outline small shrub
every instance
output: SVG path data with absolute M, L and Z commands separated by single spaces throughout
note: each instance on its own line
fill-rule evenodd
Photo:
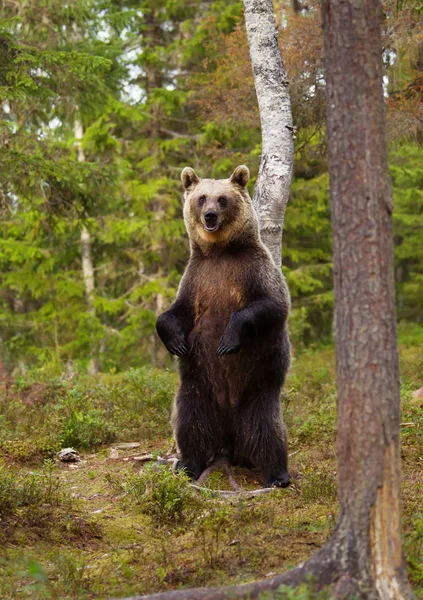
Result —
M 61 431 L 60 435 L 63 446 L 70 446 L 87 449 L 91 448 L 114 441 L 116 436 L 114 427 L 111 421 L 105 413 L 104 409 L 94 407 L 91 399 L 82 388 L 76 387 L 71 389 L 67 395 L 63 398 L 58 409 L 61 415 Z
M 53 473 L 53 464 L 48 462 L 43 470 L 39 473 L 22 474 L 14 472 L 0 462 L 0 516 L 3 522 L 19 516 L 20 521 L 31 524 L 39 521 L 40 517 L 48 515 L 51 510 L 68 500 L 61 488 L 60 481 Z
M 405 536 L 405 554 L 406 554 L 409 567 L 411 581 L 419 591 L 423 589 L 423 565 L 422 561 L 423 551 L 423 513 L 419 513 L 413 520 L 412 528 L 412 532 Z
M 104 419 L 102 411 L 96 409 L 92 409 L 85 412 L 73 411 L 67 420 L 63 422 L 61 434 L 62 445 L 66 447 L 68 446 L 87 449 L 96 447 L 114 441 L 115 437 L 115 432 L 113 426 Z
M 60 588 L 62 592 L 66 593 L 66 596 L 71 595 L 75 597 L 75 592 L 83 593 L 86 592 L 84 581 L 86 577 L 86 565 L 84 559 L 80 557 L 72 551 L 66 551 L 62 550 L 56 559 L 54 567 L 56 572 L 57 584 Z
M 55 466 L 52 461 L 46 461 L 44 467 L 37 473 L 25 473 L 13 471 L 3 463 L 0 463 L 0 536 L 4 536 L 5 540 L 13 540 L 13 534 L 18 529 L 26 535 L 35 536 L 40 538 L 47 537 L 56 529 L 61 538 L 67 533 L 71 538 L 84 536 L 88 533 L 97 535 L 99 531 L 94 528 L 81 517 L 76 515 L 73 501 L 68 492 L 63 488 L 61 480 L 54 472 Z
M 53 458 L 60 449 L 60 441 L 57 435 L 48 434 L 44 435 L 35 435 L 30 438 L 6 440 L 2 441 L 0 446 L 2 453 L 15 462 L 26 464 L 37 464 L 44 460 Z
M 117 416 L 122 423 L 122 428 L 129 425 L 133 428 L 138 423 L 139 436 L 145 439 L 151 439 L 171 435 L 170 414 L 176 384 L 174 375 L 168 372 L 159 372 L 147 367 L 137 369 L 132 369 L 123 375 L 121 385 L 118 391 L 119 397 L 125 399 L 124 403 L 120 402 L 121 408 Z
M 170 522 L 177 522 L 182 520 L 185 512 L 188 508 L 193 496 L 192 490 L 188 487 L 189 479 L 182 471 L 176 471 L 164 465 L 157 466 L 153 464 L 146 466 L 140 476 L 138 481 L 134 480 L 129 492 L 134 499 L 139 502 L 142 507 L 143 511 L 159 521 Z
M 28 463 L 35 464 L 46 458 L 52 458 L 62 446 L 72 446 L 83 449 L 90 449 L 117 441 L 121 442 L 171 437 L 170 413 L 176 382 L 175 374 L 157 371 L 149 366 L 114 375 L 101 374 L 96 378 L 81 376 L 71 381 L 46 380 L 46 374 L 41 370 L 32 371 L 5 392 L 0 391 L 0 456 L 22 464 Z
M 117 489 L 125 492 L 131 503 L 139 507 L 143 513 L 153 517 L 158 524 L 181 522 L 189 511 L 195 507 L 197 501 L 192 490 L 189 486 L 189 478 L 181 471 L 176 471 L 166 465 L 151 464 L 144 467 L 140 474 L 127 473 L 123 480 L 119 481 L 109 473 L 107 480 Z
M 231 520 L 228 507 L 224 506 L 216 508 L 212 508 L 201 515 L 198 525 L 198 532 L 201 538 L 203 557 L 205 565 L 211 568 L 215 567 L 223 556 L 224 547 L 223 544 L 223 536 L 231 527 Z

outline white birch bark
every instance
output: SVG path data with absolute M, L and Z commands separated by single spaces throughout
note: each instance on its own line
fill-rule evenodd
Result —
M 82 268 L 87 306 L 88 312 L 95 316 L 94 298 L 95 290 L 95 285 L 94 270 L 92 256 L 92 246 L 90 232 L 84 224 L 81 229 L 80 239 L 81 243 Z M 78 153 L 78 162 L 85 162 L 85 157 L 81 142 L 83 135 L 83 128 L 80 122 L 76 120 L 74 126 L 75 141 Z M 95 375 L 99 370 L 98 359 L 95 355 L 97 351 L 93 345 L 90 351 L 91 357 L 88 366 L 88 372 Z
M 272 0 L 243 0 L 248 41 L 256 91 L 259 107 L 262 131 L 262 155 L 259 173 L 253 196 L 253 202 L 259 217 L 261 238 L 270 251 L 277 265 L 281 268 L 282 232 L 285 209 L 289 198 L 293 167 L 294 146 L 291 105 L 288 89 L 288 84 L 278 43 L 278 34 Z
M 87 304 L 90 312 L 94 312 L 93 301 L 95 288 L 94 277 L 94 273 L 91 248 L 91 237 L 89 231 L 85 225 L 81 229 L 80 241 L 81 239 L 82 266 L 85 289 Z
M 3 341 L 1 335 L 0 338 L 0 390 L 3 390 L 3 386 L 6 386 L 7 378 L 7 371 L 4 363 L 3 354 Z

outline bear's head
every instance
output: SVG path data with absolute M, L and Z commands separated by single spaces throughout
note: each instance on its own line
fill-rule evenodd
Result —
M 192 168 L 188 167 L 184 168 L 181 174 L 181 178 L 184 188 L 184 217 L 187 230 L 192 242 L 196 243 L 202 247 L 217 244 L 221 245 L 233 241 L 258 237 L 258 221 L 251 199 L 246 188 L 249 177 L 249 171 L 246 166 L 242 165 L 236 168 L 230 178 L 221 180 L 205 179 L 200 179 Z

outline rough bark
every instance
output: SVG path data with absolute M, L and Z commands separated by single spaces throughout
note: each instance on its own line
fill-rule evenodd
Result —
M 348 553 L 349 568 L 362 595 L 389 600 L 412 597 L 405 576 L 401 532 L 399 433 L 400 429 L 399 410 L 400 395 L 395 313 L 392 228 L 392 196 L 388 174 L 382 84 L 382 50 L 380 34 L 381 9 L 378 0 L 322 0 L 327 90 L 327 122 L 333 239 L 337 369 L 338 459 L 339 463 L 338 492 L 340 503 L 340 524 L 352 544 Z
M 81 247 L 82 267 L 87 309 L 90 314 L 95 315 L 94 299 L 95 289 L 94 266 L 93 268 L 91 235 L 87 227 L 84 224 L 81 229 L 80 238 Z M 85 162 L 85 157 L 81 142 L 83 135 L 83 126 L 77 119 L 74 126 L 74 131 L 78 154 L 78 162 Z M 88 366 L 88 372 L 95 375 L 99 370 L 99 361 L 97 355 L 97 348 L 92 344 L 90 351 L 90 360 Z
M 414 597 L 407 580 L 401 538 L 400 468 L 399 437 L 400 425 L 399 412 L 400 390 L 395 318 L 392 225 L 392 197 L 389 180 L 385 136 L 384 107 L 382 88 L 382 55 L 380 35 L 380 6 L 378 0 L 322 0 L 327 90 L 327 121 L 333 238 L 336 319 L 338 450 L 338 489 L 340 512 L 338 523 L 328 543 L 304 565 L 271 580 L 227 588 L 199 589 L 160 593 L 149 597 L 158 600 L 197 599 L 257 598 L 263 591 L 276 589 L 280 585 L 299 585 L 312 576 L 318 586 L 330 585 L 335 598 L 373 600 L 408 600 Z
M 294 151 L 292 117 L 288 83 L 279 48 L 277 28 L 272 0 L 244 0 L 245 19 L 253 73 L 260 114 L 262 133 L 262 155 L 259 173 L 253 197 L 253 201 L 259 217 L 261 238 L 270 251 L 277 265 L 281 267 L 282 232 L 285 210 L 289 197 L 292 176 Z

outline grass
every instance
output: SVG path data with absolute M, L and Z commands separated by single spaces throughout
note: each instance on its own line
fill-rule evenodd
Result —
M 291 467 L 296 489 L 276 490 L 265 496 L 220 498 L 194 491 L 183 474 L 164 467 L 146 466 L 142 470 L 132 458 L 135 454 L 169 452 L 173 444 L 168 418 L 177 381 L 173 373 L 144 368 L 113 375 L 101 375 L 95 380 L 81 376 L 69 381 L 34 375 L 17 382 L 0 396 L 0 598 L 100 598 L 121 597 L 183 587 L 245 582 L 272 576 L 304 560 L 325 543 L 336 521 L 335 380 L 333 348 L 329 347 L 303 351 L 295 358 L 282 399 L 285 419 L 289 429 Z M 403 515 L 406 553 L 411 579 L 418 598 L 423 598 L 423 484 L 421 477 L 423 450 L 423 406 L 412 398 L 412 391 L 423 385 L 422 328 L 401 327 L 402 401 Z M 280 589 L 277 598 L 303 600 L 328 598 L 327 593 L 314 591 L 312 585 L 295 590 Z M 52 461 L 58 448 L 71 445 L 80 451 L 83 461 L 72 466 Z M 225 474 L 214 472 L 206 484 L 215 489 L 229 488 Z M 235 477 L 246 488 L 259 486 L 252 473 L 239 470 Z M 120 449 L 111 455 L 110 448 L 118 442 L 140 442 L 140 447 Z
M 69 543 L 77 543 L 88 538 L 92 538 L 99 534 L 99 529 L 97 525 L 86 518 L 68 490 L 62 483 L 56 472 L 56 465 L 51 461 L 46 461 L 42 468 L 31 472 L 16 470 L 13 466 L 0 463 L 0 542 L 2 547 L 28 545 L 42 541 L 52 544 L 57 544 L 65 540 Z
M 73 446 L 83 450 L 92 450 L 110 443 L 130 439 L 156 440 L 161 437 L 170 438 L 169 412 L 174 392 L 176 379 L 174 374 L 155 371 L 149 367 L 129 371 L 120 376 L 104 375 L 98 379 L 83 378 L 70 381 L 60 379 L 35 382 L 36 373 L 26 380 L 18 380 L 12 388 L 3 391 L 3 401 L 0 400 L 0 456 L 21 463 L 37 464 L 41 460 L 54 457 L 59 448 Z

